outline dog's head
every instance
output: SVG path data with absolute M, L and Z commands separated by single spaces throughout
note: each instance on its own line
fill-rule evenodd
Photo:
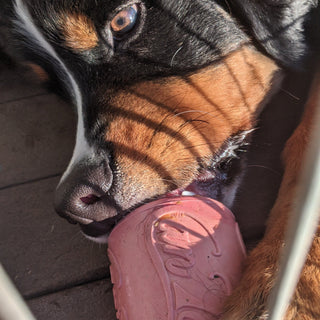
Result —
M 80 223 L 87 234 L 97 237 L 107 233 L 121 217 L 144 202 L 166 195 L 179 194 L 186 190 L 217 199 L 231 205 L 241 168 L 241 162 L 238 157 L 264 101 L 272 86 L 277 67 L 273 59 L 267 56 L 278 56 L 281 62 L 298 61 L 303 49 L 301 27 L 303 22 L 293 17 L 300 2 L 299 15 L 305 15 L 312 1 L 290 1 L 290 6 L 284 1 L 238 1 L 223 2 L 210 0 L 205 1 L 189 0 L 134 0 L 130 1 L 112 0 L 68 1 L 14 0 L 15 29 L 24 48 L 25 57 L 45 70 L 56 89 L 76 106 L 78 121 L 75 148 L 71 161 L 57 188 L 55 204 L 58 212 L 70 220 Z M 264 54 L 257 50 L 254 43 L 258 43 L 265 50 Z M 299 40 L 293 43 L 291 33 Z M 286 49 L 279 51 L 280 45 Z

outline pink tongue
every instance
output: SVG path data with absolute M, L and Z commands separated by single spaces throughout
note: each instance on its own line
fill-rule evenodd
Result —
M 144 320 L 157 319 L 161 320 L 178 319 L 192 319 L 203 320 L 220 318 L 224 301 L 238 282 L 241 276 L 242 266 L 246 256 L 245 250 L 238 227 L 232 213 L 220 203 L 210 198 L 198 197 L 174 197 L 161 199 L 140 207 L 118 224 L 109 237 L 109 247 L 108 252 L 111 263 L 110 269 L 117 312 L 117 318 L 121 320 Z

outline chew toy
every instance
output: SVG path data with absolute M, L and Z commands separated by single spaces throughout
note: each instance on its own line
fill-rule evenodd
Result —
M 239 230 L 232 213 L 223 204 L 208 198 L 196 197 L 175 197 L 158 200 L 145 205 L 135 210 L 116 226 L 110 235 L 108 253 L 111 264 L 110 269 L 118 320 L 206 320 L 219 319 L 221 314 L 224 301 L 240 279 L 243 264 L 246 254 Z

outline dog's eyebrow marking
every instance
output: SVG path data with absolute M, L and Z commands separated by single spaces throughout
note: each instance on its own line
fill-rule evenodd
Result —
M 79 14 L 69 13 L 71 14 L 65 13 L 66 14 L 60 17 L 61 21 L 59 21 L 61 30 L 64 36 L 65 40 L 65 44 L 72 49 L 79 51 L 84 51 L 92 49 L 98 45 L 99 40 L 93 23 L 87 16 Z
M 27 63 L 27 65 L 33 72 L 38 78 L 39 80 L 43 81 L 43 82 L 48 80 L 48 75 L 45 70 L 38 65 L 38 64 L 31 63 Z
M 35 44 L 38 45 L 41 50 L 43 50 L 43 54 L 50 56 L 56 63 L 64 74 L 66 79 L 64 80 L 70 91 L 73 97 L 74 102 L 77 108 L 78 120 L 77 127 L 76 142 L 72 158 L 68 166 L 61 179 L 60 184 L 70 172 L 74 165 L 82 159 L 93 153 L 92 149 L 87 142 L 85 135 L 85 130 L 83 116 L 83 103 L 80 89 L 73 75 L 58 55 L 50 43 L 48 42 L 35 24 L 27 7 L 21 0 L 15 0 L 14 8 L 17 20 L 15 22 L 16 27 L 18 32 L 27 38 Z

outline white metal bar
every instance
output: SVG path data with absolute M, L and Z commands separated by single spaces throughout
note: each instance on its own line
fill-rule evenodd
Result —
M 269 320 L 279 320 L 283 319 L 297 284 L 309 250 L 311 246 L 314 235 L 319 222 L 320 214 L 320 100 L 318 103 L 314 120 L 314 127 L 312 131 L 310 144 L 307 150 L 307 155 L 303 167 L 302 173 L 296 195 L 294 208 L 291 214 L 292 218 L 289 222 L 289 227 L 286 239 L 286 246 L 284 250 L 283 257 L 277 281 L 269 302 L 269 309 L 270 313 Z
M 21 296 L 10 280 L 1 264 L 0 265 L 0 320 L 35 320 L 34 316 L 32 315 Z

